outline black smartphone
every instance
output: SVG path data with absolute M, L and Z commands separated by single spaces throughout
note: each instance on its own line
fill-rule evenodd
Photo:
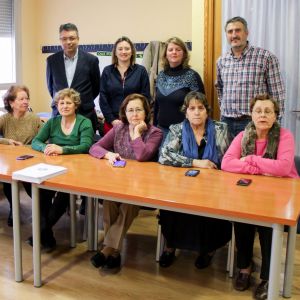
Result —
M 197 170 L 191 169 L 185 172 L 185 176 L 196 177 L 200 172 L 200 170 Z
M 114 162 L 113 166 L 116 167 L 125 167 L 126 165 L 126 161 L 124 160 L 118 160 Z
M 242 178 L 238 180 L 236 184 L 240 186 L 249 186 L 251 184 L 252 180 L 253 179 L 250 179 Z
M 20 160 L 24 160 L 29 159 L 34 157 L 34 155 L 23 155 L 19 156 L 15 159 Z

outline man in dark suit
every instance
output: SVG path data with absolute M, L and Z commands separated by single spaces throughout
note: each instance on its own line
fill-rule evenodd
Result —
M 52 55 L 47 58 L 47 70 L 46 72 L 48 89 L 52 99 L 59 90 L 70 87 L 80 93 L 81 103 L 78 112 L 82 115 L 90 119 L 93 125 L 94 131 L 96 131 L 97 125 L 97 116 L 95 110 L 94 99 L 99 95 L 100 87 L 100 75 L 99 62 L 97 57 L 89 53 L 87 53 L 78 49 L 79 37 L 78 30 L 75 24 L 68 23 L 60 26 L 59 31 L 60 39 L 63 50 Z M 55 105 L 54 101 L 52 101 L 52 116 L 56 116 L 59 114 Z

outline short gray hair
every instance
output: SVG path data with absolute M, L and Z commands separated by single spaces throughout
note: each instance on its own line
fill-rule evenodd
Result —
M 249 32 L 248 31 L 248 26 L 247 21 L 243 18 L 239 16 L 235 16 L 237 17 L 234 17 L 230 19 L 226 22 L 225 29 L 225 33 L 226 31 L 226 27 L 227 29 L 228 24 L 238 22 L 242 23 L 244 27 L 245 31 Z
M 63 31 L 74 31 L 78 34 L 76 35 L 79 36 L 78 29 L 76 25 L 72 23 L 68 23 L 60 25 L 59 29 L 59 33 L 61 33 Z

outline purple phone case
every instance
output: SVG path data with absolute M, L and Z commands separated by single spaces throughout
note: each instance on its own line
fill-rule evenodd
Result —
M 114 162 L 113 166 L 116 167 L 125 167 L 126 163 L 126 161 L 122 160 L 116 160 L 118 161 Z

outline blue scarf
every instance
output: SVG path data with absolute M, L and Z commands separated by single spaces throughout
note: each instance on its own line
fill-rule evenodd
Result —
M 184 156 L 195 159 L 199 159 L 198 154 L 198 145 L 195 138 L 194 134 L 189 122 L 186 118 L 183 122 L 182 136 L 183 152 Z M 207 138 L 207 141 L 202 158 L 203 159 L 207 159 L 213 162 L 219 166 L 220 162 L 218 155 L 216 144 L 215 133 L 215 128 L 214 124 L 212 120 L 208 118 L 206 124 L 206 129 L 205 134 Z

